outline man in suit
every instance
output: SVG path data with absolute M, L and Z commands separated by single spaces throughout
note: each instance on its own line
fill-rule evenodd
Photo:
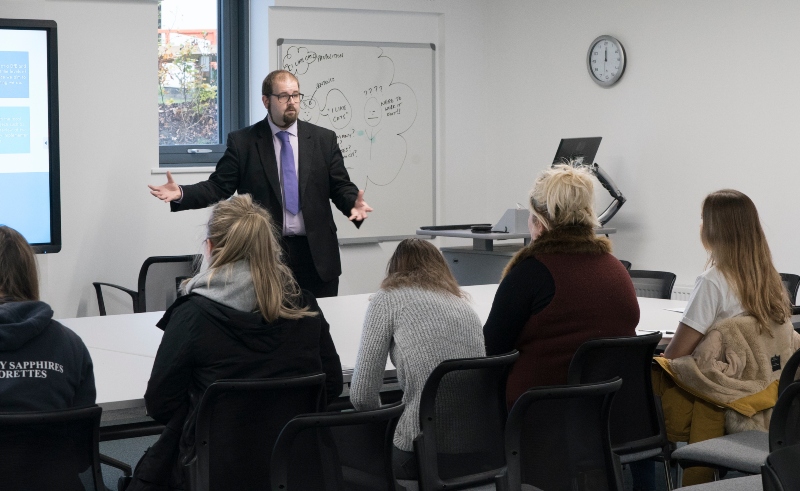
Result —
M 341 267 L 336 230 L 329 200 L 358 227 L 372 210 L 363 199 L 363 193 L 350 181 L 334 132 L 297 119 L 302 98 L 297 78 L 288 71 L 278 70 L 270 73 L 262 83 L 262 100 L 268 112 L 267 117 L 254 125 L 229 133 L 226 151 L 208 180 L 193 185 L 177 186 L 168 171 L 167 183 L 161 186 L 150 186 L 151 194 L 170 204 L 172 211 L 203 208 L 230 197 L 234 192 L 251 194 L 255 200 L 267 209 L 282 230 L 282 243 L 288 263 L 301 287 L 309 290 L 317 297 L 337 296 Z

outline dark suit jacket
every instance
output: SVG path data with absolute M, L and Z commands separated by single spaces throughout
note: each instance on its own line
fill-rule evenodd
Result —
M 358 194 L 358 187 L 350 181 L 334 131 L 298 120 L 298 156 L 300 201 L 309 245 L 317 272 L 323 281 L 330 281 L 342 274 L 336 231 L 329 200 L 344 214 L 349 216 Z M 264 119 L 252 126 L 232 132 L 228 136 L 226 152 L 207 181 L 182 187 L 183 197 L 180 203 L 171 202 L 171 211 L 203 208 L 228 198 L 235 192 L 239 194 L 249 194 L 269 211 L 280 230 L 283 224 L 283 212 L 280 183 L 272 136 L 268 122 Z

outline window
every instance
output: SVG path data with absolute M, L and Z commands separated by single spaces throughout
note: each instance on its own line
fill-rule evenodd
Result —
M 247 124 L 247 30 L 248 0 L 158 0 L 158 113 L 160 166 L 170 167 L 216 163 L 224 152 L 226 134 Z

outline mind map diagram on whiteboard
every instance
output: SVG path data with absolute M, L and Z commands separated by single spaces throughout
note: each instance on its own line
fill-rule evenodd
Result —
M 380 47 L 360 46 L 358 56 L 350 56 L 356 47 L 310 47 L 288 45 L 282 56 L 282 67 L 298 77 L 304 98 L 300 105 L 299 119 L 335 130 L 351 180 L 362 190 L 371 186 L 389 186 L 398 178 L 409 158 L 408 140 L 404 135 L 416 124 L 418 111 L 417 96 L 411 86 L 395 77 L 395 63 L 388 51 Z

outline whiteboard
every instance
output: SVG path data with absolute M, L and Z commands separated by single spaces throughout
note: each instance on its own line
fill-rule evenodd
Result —
M 298 78 L 304 98 L 300 105 L 299 119 L 333 130 L 336 134 L 351 181 L 365 192 L 364 199 L 374 210 L 357 230 L 338 209 L 332 209 L 341 243 L 399 239 L 404 236 L 413 236 L 421 225 L 435 224 L 435 105 L 434 80 L 435 48 L 433 44 L 378 43 L 277 39 L 279 68 L 290 71 Z

